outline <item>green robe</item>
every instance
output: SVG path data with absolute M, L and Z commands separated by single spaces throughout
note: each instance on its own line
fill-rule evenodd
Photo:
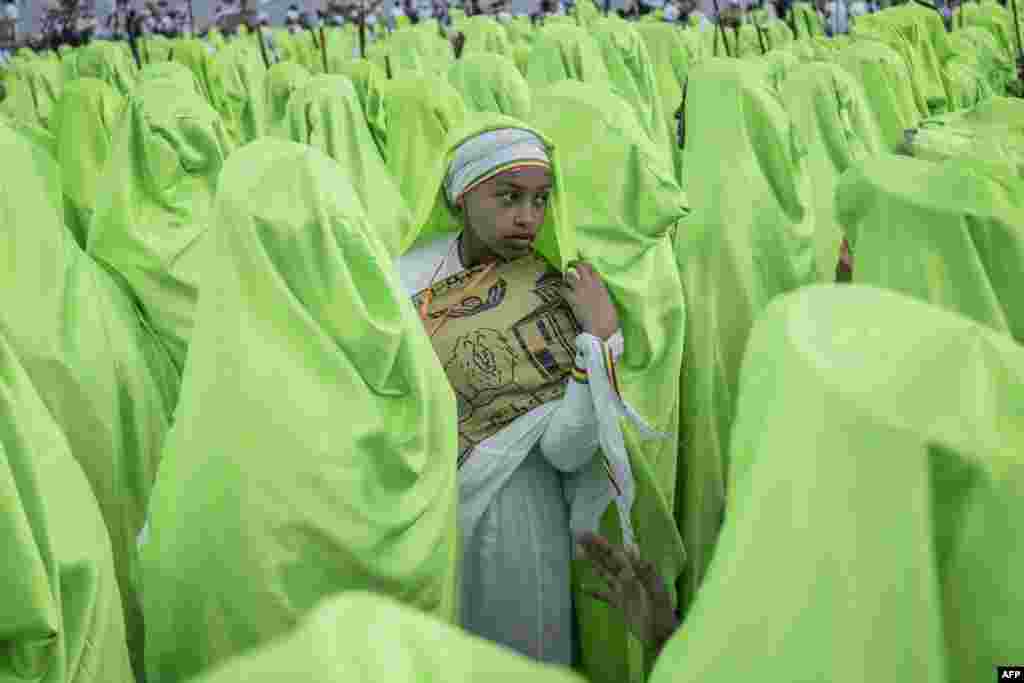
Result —
M 531 105 L 531 95 L 529 87 L 511 59 L 500 55 L 479 52 L 464 55 L 452 65 L 448 73 L 448 81 L 461 95 L 468 109 L 478 112 L 500 113 L 514 118 L 525 119 L 529 116 Z
M 288 632 L 325 597 L 350 589 L 383 593 L 446 621 L 454 618 L 456 589 L 457 418 L 454 397 L 421 324 L 391 267 L 391 256 L 378 239 L 344 169 L 320 152 L 302 145 L 266 138 L 238 151 L 226 164 L 218 200 L 211 252 L 180 402 L 150 507 L 149 537 L 141 549 L 147 637 L 147 674 L 161 683 L 181 681 Z
M 286 122 L 286 114 L 288 102 L 296 91 L 302 88 L 311 76 L 307 68 L 296 62 L 286 61 L 272 65 L 268 71 L 264 82 L 265 86 L 266 120 L 265 129 L 270 136 L 282 136 Z
M 574 25 L 566 25 L 559 24 L 545 27 L 539 33 L 530 51 L 526 76 L 527 81 L 532 89 L 536 91 L 564 80 L 576 80 L 589 83 L 594 82 L 605 84 L 610 88 L 608 71 L 594 40 L 587 31 Z
M 1024 404 L 1024 351 L 1009 338 L 954 315 L 889 292 L 853 284 L 807 288 L 775 301 L 755 325 L 744 360 L 737 417 L 731 440 L 730 503 L 711 569 L 686 622 L 664 649 L 649 683 L 730 683 L 741 681 L 856 683 L 905 680 L 934 683 L 996 680 L 995 666 L 1024 661 L 1024 598 L 1019 590 L 1024 548 L 1017 540 L 1024 534 L 1024 442 L 1020 406 Z

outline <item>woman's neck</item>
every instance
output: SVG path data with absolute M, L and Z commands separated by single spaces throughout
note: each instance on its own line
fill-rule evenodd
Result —
M 460 260 L 464 268 L 468 269 L 483 264 L 499 260 L 500 257 L 475 236 L 470 229 L 464 229 L 460 235 L 458 251 Z

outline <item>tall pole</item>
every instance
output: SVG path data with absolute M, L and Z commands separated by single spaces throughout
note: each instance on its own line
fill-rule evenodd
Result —
M 319 27 L 320 41 L 324 74 L 328 74 L 328 60 L 325 36 L 325 29 L 323 24 Z
M 194 18 L 193 4 L 192 0 L 188 0 L 187 4 L 189 23 L 190 30 L 189 31 L 189 36 L 191 37 L 195 35 L 196 31 L 195 19 Z
M 269 69 L 270 65 L 265 43 L 262 25 L 257 25 L 257 36 L 260 48 L 261 56 L 266 68 Z
M 366 4 L 365 0 L 361 0 L 360 5 L 361 8 L 359 22 L 359 37 L 360 57 L 365 60 L 366 52 Z

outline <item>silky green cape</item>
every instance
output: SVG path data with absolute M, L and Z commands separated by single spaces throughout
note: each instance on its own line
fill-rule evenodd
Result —
M 863 87 L 869 105 L 874 113 L 888 150 L 894 152 L 903 146 L 905 130 L 916 126 L 921 117 L 913 95 L 913 86 L 908 67 L 897 51 L 881 42 L 870 40 L 856 40 L 839 54 L 838 61 Z
M 625 343 L 625 353 L 616 366 L 623 398 L 655 429 L 668 437 L 644 442 L 630 423 L 622 426 L 637 488 L 631 520 L 642 556 L 652 561 L 671 586 L 681 574 L 686 556 L 673 516 L 678 451 L 679 381 L 687 317 L 670 240 L 678 221 L 688 212 L 686 197 L 674 179 L 671 166 L 650 141 L 627 103 L 599 85 L 569 81 L 536 93 L 532 121 L 550 136 L 561 153 L 561 203 L 582 258 L 591 263 L 603 279 L 616 306 Z M 575 605 L 582 647 L 582 668 L 592 683 L 642 681 L 651 662 L 644 662 L 642 648 L 629 634 L 620 616 L 584 594 L 583 587 L 601 582 L 588 565 L 574 563 Z M 603 518 L 602 532 L 617 541 L 619 534 L 618 510 L 611 505 Z
M 0 334 L 0 544 L 4 549 L 0 573 L 0 591 L 5 597 L 0 624 L 0 641 L 5 646 L 0 662 L 0 680 L 51 683 L 134 683 L 125 640 L 125 629 L 108 533 L 89 485 L 59 428 L 49 413 L 7 341 Z
M 540 30 L 529 54 L 526 79 L 532 89 L 537 90 L 564 80 L 576 80 L 586 82 L 597 82 L 610 86 L 608 71 L 594 40 L 588 32 L 578 26 L 557 24 L 548 26 Z
M 885 157 L 862 164 L 848 172 L 837 189 L 837 209 L 855 254 L 854 281 L 892 289 L 963 315 L 1024 341 L 1024 301 L 1019 295 L 1024 269 L 1024 179 L 974 162 L 954 161 L 940 164 L 899 157 Z
M 114 134 L 125 105 L 125 99 L 104 82 L 91 78 L 82 78 L 66 85 L 57 106 L 52 126 L 65 199 L 65 221 L 80 246 L 84 247 L 88 240 L 88 231 L 106 161 L 110 157 Z
M 383 247 L 343 168 L 314 148 L 268 138 L 239 150 L 226 164 L 218 197 L 216 224 L 181 398 L 150 508 L 150 535 L 142 550 L 147 642 L 147 672 L 153 681 L 173 683 L 285 633 L 324 597 L 347 590 L 373 590 L 445 619 L 453 620 L 456 607 L 457 420 L 454 397 L 417 315 L 393 272 L 391 254 Z
M 667 24 L 661 23 L 642 23 L 636 25 L 636 30 L 644 40 L 653 65 L 658 92 L 661 102 L 661 110 L 665 120 L 665 127 L 670 134 L 670 140 L 672 155 L 677 181 L 682 181 L 682 166 L 683 150 L 678 146 L 677 131 L 678 122 L 676 115 L 682 105 L 682 95 L 691 64 L 691 59 L 683 43 L 682 37 L 684 32 Z
M 316 76 L 295 93 L 288 105 L 282 137 L 319 149 L 344 168 L 352 188 L 365 210 L 377 237 L 390 254 L 397 257 L 403 239 L 412 232 L 412 216 L 386 166 L 370 133 L 353 84 L 345 76 Z
M 252 46 L 248 41 L 238 40 L 226 49 L 219 51 L 213 60 L 210 72 L 210 87 L 213 107 L 220 114 L 233 146 L 242 146 L 264 135 L 266 120 L 265 90 L 264 83 L 266 70 L 257 47 Z
M 479 52 L 464 55 L 451 66 L 448 73 L 448 81 L 461 95 L 468 109 L 478 112 L 499 113 L 515 118 L 524 119 L 529 116 L 531 105 L 531 95 L 529 87 L 510 58 L 495 54 Z
M 367 124 L 380 153 L 383 158 L 386 152 L 387 128 L 387 112 L 384 105 L 384 90 L 387 79 L 386 72 L 371 61 L 359 59 L 346 62 L 339 68 L 338 73 L 347 77 L 351 80 L 363 109 Z
M 266 123 L 265 127 L 269 135 L 283 137 L 286 124 L 286 114 L 288 102 L 296 91 L 302 88 L 311 77 L 308 69 L 296 62 L 286 61 L 272 65 L 267 72 L 265 80 Z
M 428 242 L 442 234 L 462 231 L 463 227 L 462 219 L 453 212 L 445 194 L 444 181 L 455 151 L 463 142 L 484 132 L 505 128 L 515 128 L 527 130 L 538 136 L 545 145 L 551 164 L 553 185 L 543 223 L 538 232 L 534 248 L 555 268 L 563 272 L 570 262 L 578 258 L 575 235 L 564 211 L 565 203 L 562 177 L 564 165 L 561 160 L 561 153 L 543 133 L 524 122 L 504 115 L 473 112 L 467 115 L 462 125 L 452 130 L 440 146 L 440 151 L 421 172 L 423 191 L 421 202 L 413 208 L 415 231 L 404 240 L 402 254 L 415 246 Z
M 503 25 L 486 15 L 478 15 L 469 18 L 460 28 L 466 39 L 462 55 L 466 56 L 470 54 L 483 52 L 507 56 L 511 56 L 511 47 L 508 33 Z
M 937 683 L 996 680 L 996 665 L 1024 661 L 1024 600 L 1018 586 L 1024 566 L 1024 495 L 1024 434 L 1021 407 L 1024 403 L 1024 350 L 1007 337 L 930 306 L 874 288 L 836 284 L 806 289 L 775 302 L 754 327 L 743 366 L 738 415 L 732 438 L 729 510 L 710 572 L 688 618 L 661 655 L 650 683 L 730 683 L 743 680 L 852 683 L 904 680 L 912 670 L 914 682 Z
M 136 537 L 141 528 L 161 446 L 177 397 L 179 377 L 169 355 L 140 318 L 134 301 L 105 270 L 83 253 L 61 221 L 62 194 L 59 170 L 49 154 L 0 123 L 0 148 L 5 158 L 0 192 L 0 288 L 7 304 L 0 306 L 0 332 L 7 337 L 55 421 L 67 437 L 71 452 L 84 470 L 101 509 L 111 541 L 118 580 L 124 604 L 129 646 L 137 671 L 142 665 L 141 614 L 132 581 Z
M 191 70 L 200 87 L 200 93 L 208 103 L 213 103 L 213 95 L 211 89 L 211 79 L 212 59 L 207 49 L 207 44 L 202 41 L 193 39 L 175 41 L 174 61 L 182 64 Z
M 202 95 L 202 88 L 192 71 L 181 63 L 173 61 L 167 61 L 146 65 L 139 71 L 137 79 L 140 84 L 156 80 L 168 80 L 181 90 L 198 95 Z
M 1019 176 L 1024 178 L 1024 101 L 1018 98 L 990 97 L 971 108 L 923 120 L 911 137 L 908 150 L 912 156 L 936 161 L 967 158 L 1006 165 Z
M 632 106 L 637 121 L 671 168 L 672 150 L 676 138 L 674 126 L 670 127 L 663 105 L 654 66 L 643 39 L 629 22 L 616 18 L 597 21 L 589 27 L 607 67 L 613 91 Z
M 559 667 L 540 664 L 379 595 L 353 591 L 323 601 L 295 630 L 260 650 L 240 657 L 196 679 L 192 683 L 278 683 L 284 680 L 300 680 L 306 683 L 378 683 L 383 680 L 392 683 L 477 683 L 484 681 L 491 683 L 584 683 L 582 679 Z
M 132 291 L 153 330 L 159 335 L 179 368 L 183 367 L 192 330 L 202 261 L 203 238 L 209 222 L 218 176 L 228 151 L 227 135 L 219 117 L 199 96 L 178 90 L 173 84 L 157 81 L 139 85 L 115 134 L 115 145 L 98 188 L 98 196 L 89 233 L 88 253 L 117 273 Z
M 804 144 L 759 66 L 732 59 L 710 59 L 698 66 L 690 76 L 685 159 L 688 195 L 695 211 L 681 223 L 674 239 L 687 310 L 686 345 L 682 371 L 680 461 L 675 513 L 690 560 L 687 574 L 680 586 L 680 600 L 685 609 L 691 602 L 708 568 L 724 512 L 728 462 L 729 435 L 734 417 L 741 360 L 752 323 L 773 297 L 817 280 L 814 246 L 814 199 Z
M 384 128 L 381 146 L 388 169 L 398 185 L 406 204 L 416 217 L 422 207 L 432 205 L 437 191 L 434 179 L 446 148 L 446 137 L 450 131 L 460 127 L 466 116 L 466 108 L 458 92 L 443 79 L 434 81 L 431 88 L 424 88 L 422 79 L 413 75 L 404 75 L 382 84 L 382 101 Z M 409 234 L 402 242 L 401 253 L 405 252 L 415 235 Z
M 129 95 L 134 87 L 136 76 L 130 55 L 126 54 L 120 43 L 104 41 L 96 41 L 76 50 L 76 66 L 79 77 L 89 77 L 104 81 L 122 95 Z
M 793 123 L 807 145 L 807 168 L 812 180 L 814 203 L 815 248 L 819 281 L 834 282 L 843 233 L 835 214 L 835 189 L 841 174 L 854 163 L 882 153 L 883 145 L 880 131 L 867 104 L 862 90 L 856 80 L 836 64 L 820 62 L 802 65 L 789 74 L 781 88 L 781 96 Z

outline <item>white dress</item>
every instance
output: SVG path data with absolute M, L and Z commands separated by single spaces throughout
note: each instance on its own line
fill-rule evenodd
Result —
M 512 472 L 487 471 L 482 474 L 467 473 L 467 464 L 460 471 L 460 526 L 462 545 L 460 620 L 464 629 L 540 661 L 568 666 L 574 664 L 575 630 L 570 567 L 573 547 L 564 476 L 588 466 L 599 445 L 598 422 L 588 386 L 570 379 L 564 397 L 522 416 L 476 447 L 468 462 L 502 462 L 523 443 L 533 443 Z M 435 282 L 463 269 L 454 242 L 457 235 L 446 235 L 400 257 L 395 265 L 406 292 L 411 296 Z M 618 332 L 608 342 L 614 358 L 622 353 L 622 336 Z M 587 368 L 587 345 L 578 342 L 577 364 Z

